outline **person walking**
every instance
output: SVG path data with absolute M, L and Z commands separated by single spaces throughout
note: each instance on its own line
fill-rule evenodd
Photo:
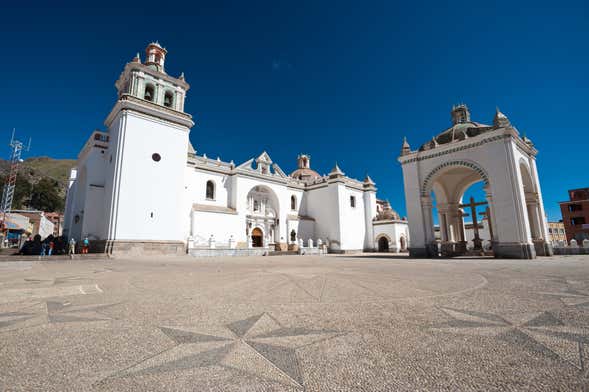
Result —
M 75 250 L 76 242 L 74 238 L 71 238 L 69 242 L 69 255 L 73 255 L 75 254 Z
M 83 241 L 82 253 L 85 254 L 87 254 L 89 249 L 89 240 L 87 236 L 86 235 Z

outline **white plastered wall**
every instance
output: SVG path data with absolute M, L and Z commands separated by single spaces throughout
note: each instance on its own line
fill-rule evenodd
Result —
M 129 111 L 119 113 L 109 129 L 113 158 L 109 163 L 111 176 L 107 178 L 105 195 L 111 194 L 109 187 L 114 188 L 113 197 L 108 203 L 111 217 L 108 238 L 116 240 L 155 240 L 184 241 L 186 228 L 178 223 L 182 221 L 182 209 L 184 198 L 184 180 L 188 139 L 188 129 Z M 162 157 L 158 163 L 151 158 L 155 152 Z

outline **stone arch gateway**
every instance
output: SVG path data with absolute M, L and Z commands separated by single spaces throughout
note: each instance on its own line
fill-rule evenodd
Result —
M 497 109 L 492 126 L 471 121 L 469 109 L 462 104 L 453 107 L 451 113 L 453 124 L 414 152 L 405 139 L 398 159 L 402 166 L 411 240 L 410 255 L 416 257 L 455 256 L 467 253 L 463 218 L 467 215 L 465 202 L 462 198 L 467 188 L 478 182 L 482 182 L 486 200 L 478 202 L 487 206 L 485 215 L 491 236 L 491 246 L 495 257 L 526 258 L 553 254 L 550 246 L 536 163 L 537 152 L 529 138 L 520 135 L 516 128 L 511 125 L 507 117 Z M 437 216 L 433 217 L 433 196 L 436 202 Z M 435 232 L 439 226 L 439 236 Z

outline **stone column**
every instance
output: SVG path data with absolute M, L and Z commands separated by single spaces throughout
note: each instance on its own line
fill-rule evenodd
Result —
M 437 257 L 438 255 L 437 245 L 435 241 L 435 237 L 434 233 L 432 211 L 433 204 L 430 196 L 421 196 L 421 205 L 423 213 L 423 218 L 425 241 L 426 252 L 428 257 Z

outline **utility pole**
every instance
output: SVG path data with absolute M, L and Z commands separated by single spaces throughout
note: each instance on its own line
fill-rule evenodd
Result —
M 4 187 L 2 197 L 0 204 L 0 228 L 2 231 L 2 245 L 3 247 L 8 234 L 8 226 L 6 222 L 7 214 L 11 211 L 12 206 L 19 164 L 22 162 L 21 155 L 23 150 L 28 151 L 30 148 L 31 138 L 26 148 L 21 141 L 15 139 L 15 130 L 13 130 L 9 146 L 11 147 L 10 168 Z

